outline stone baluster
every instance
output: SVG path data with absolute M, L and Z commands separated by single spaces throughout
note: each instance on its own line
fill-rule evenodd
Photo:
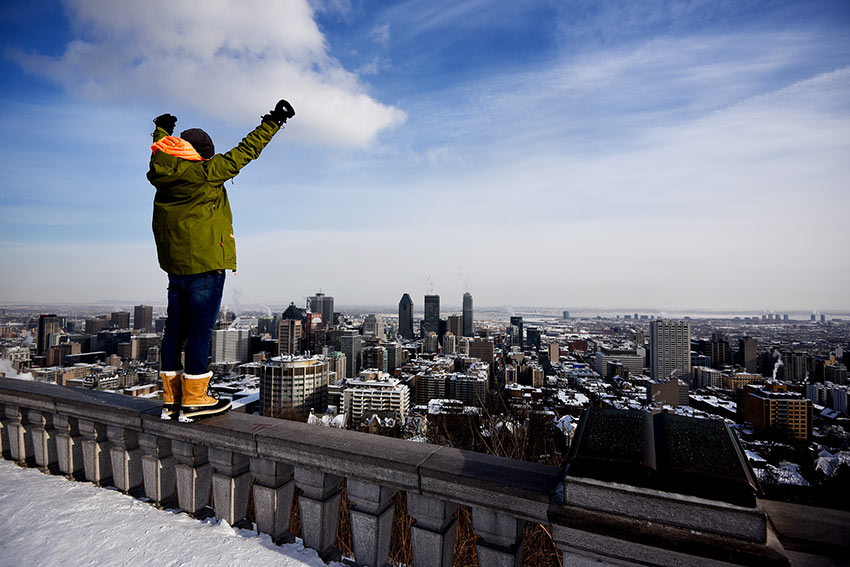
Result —
M 44 471 L 54 473 L 58 471 L 55 438 L 55 432 L 53 424 L 53 413 L 34 410 L 28 410 L 28 420 L 32 437 L 34 458 L 36 465 Z
M 114 486 L 124 492 L 128 492 L 142 485 L 143 479 L 142 462 L 141 464 L 142 451 L 138 444 L 138 432 L 121 426 L 108 425 L 107 430 L 107 436 L 111 444 L 110 453 Z
M 481 507 L 472 507 L 472 522 L 474 531 L 479 537 L 477 544 L 478 557 L 479 565 L 486 565 L 496 567 L 520 567 L 523 553 L 522 534 L 524 523 L 513 516 Z
M 63 414 L 57 414 L 52 418 L 55 430 L 55 443 L 59 470 L 65 475 L 74 478 L 84 478 L 84 465 L 82 441 L 77 419 Z
M 295 487 L 293 467 L 279 462 L 253 456 L 250 460 L 250 471 L 254 478 L 253 493 L 255 516 L 258 531 L 269 534 L 273 541 L 279 542 L 284 540 L 289 541 L 293 539 L 288 530 L 291 510 Z
M 348 499 L 355 504 L 350 511 L 353 539 L 353 547 L 356 565 L 380 566 L 385 564 L 388 558 L 394 509 L 391 499 L 395 492 L 392 488 L 350 477 L 347 481 L 347 491 Z
M 179 507 L 190 514 L 196 514 L 208 505 L 211 482 L 212 469 L 208 461 L 208 451 L 207 447 L 193 444 L 189 442 L 172 440 L 172 451 L 177 462 L 175 466 Z
M 4 408 L 6 419 L 5 425 L 8 431 L 9 449 L 9 453 L 12 460 L 19 462 L 23 462 L 27 461 L 28 455 L 31 460 L 33 457 L 32 439 L 26 423 L 26 418 L 18 405 L 6 404 Z
M 168 438 L 147 433 L 139 433 L 138 442 L 143 452 L 142 465 L 145 493 L 146 497 L 159 504 L 173 497 L 176 485 L 175 472 L 175 459 L 171 451 L 171 442 Z
M 110 453 L 110 444 L 107 439 L 106 426 L 89 420 L 79 419 L 78 424 L 79 430 L 83 438 L 83 455 L 85 475 L 86 480 L 99 485 L 108 484 L 111 480 L 112 475 Z
M 244 519 L 247 513 L 251 481 L 251 476 L 249 472 L 249 458 L 245 455 L 224 449 L 210 448 L 208 456 L 213 471 L 212 481 L 215 509 L 215 517 L 220 520 L 224 518 L 231 526 Z
M 0 456 L 4 459 L 11 459 L 11 455 L 9 441 L 9 430 L 6 423 L 7 421 L 5 413 L 4 405 L 0 404 Z
M 336 536 L 341 496 L 340 484 L 341 478 L 315 469 L 296 466 L 294 472 L 294 476 L 297 487 L 304 492 L 299 498 L 299 502 L 302 531 L 302 536 L 305 546 L 315 549 L 323 559 L 327 560 L 337 555 L 338 551 L 334 548 Z
M 413 550 L 413 562 L 416 567 L 449 567 L 452 561 L 453 549 L 456 532 L 456 518 L 454 513 L 458 505 L 436 498 L 408 492 L 407 499 L 408 513 L 416 520 L 411 529 L 411 534 Z

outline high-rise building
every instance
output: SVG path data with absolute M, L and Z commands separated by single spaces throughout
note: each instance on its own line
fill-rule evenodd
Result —
M 432 399 L 443 399 L 447 397 L 447 381 L 449 377 L 444 371 L 429 371 L 417 374 L 415 378 L 415 400 L 416 404 L 426 404 Z
M 783 365 L 780 367 L 780 371 L 783 372 L 783 379 L 787 382 L 803 382 L 808 376 L 808 366 L 809 356 L 807 351 L 796 351 L 788 352 L 782 354 Z
M 463 322 L 462 336 L 469 337 L 473 337 L 473 298 L 469 292 L 465 292 L 463 296 L 462 318 Z
M 382 373 L 364 371 L 362 375 L 356 380 L 349 381 L 343 393 L 343 403 L 345 410 L 349 415 L 352 423 L 358 423 L 362 420 L 376 414 L 387 417 L 392 416 L 398 419 L 404 419 L 409 411 L 410 397 L 409 387 L 399 380 Z
M 534 347 L 538 350 L 540 350 L 541 336 L 541 332 L 539 328 L 529 326 L 526 330 L 526 341 L 529 347 Z
M 558 342 L 552 342 L 549 346 L 549 361 L 552 366 L 558 363 L 560 359 L 560 346 Z
M 152 331 L 153 329 L 152 306 L 146 305 L 139 305 L 134 307 L 134 315 L 133 328 L 139 330 L 143 329 Z
M 303 326 L 301 319 L 282 319 L 280 323 L 278 336 L 280 356 L 292 356 L 300 354 L 302 345 Z
M 788 392 L 784 384 L 772 383 L 761 389 L 748 387 L 743 395 L 739 408 L 743 420 L 752 423 L 756 430 L 761 431 L 768 430 L 792 439 L 809 439 L 812 431 L 813 405 L 812 401 L 803 397 L 798 393 Z
M 463 330 L 463 319 L 461 315 L 450 315 L 447 319 L 447 331 L 453 334 L 457 337 L 462 336 Z
M 825 381 L 831 382 L 835 384 L 842 385 L 847 383 L 847 368 L 842 364 L 833 364 L 824 366 L 824 371 Z
M 129 358 L 135 360 L 145 360 L 149 358 L 150 350 L 153 348 L 158 348 L 160 344 L 160 337 L 154 333 L 139 333 L 141 334 L 130 336 L 130 345 Z
M 521 316 L 510 316 L 510 322 L 509 333 L 511 346 L 518 346 L 521 348 L 523 345 L 523 340 L 524 336 L 523 331 L 523 320 Z
M 493 341 L 489 338 L 477 337 L 468 343 L 469 347 L 469 356 L 481 360 L 489 365 L 490 373 L 492 377 L 494 373 L 494 362 L 495 346 Z
M 440 295 L 424 295 L 424 319 L 422 325 L 422 333 L 423 339 L 428 333 L 433 332 L 436 334 L 440 334 Z
M 382 317 L 376 314 L 369 314 L 364 318 L 363 329 L 364 334 L 371 334 L 374 338 L 382 340 L 385 338 L 384 325 Z
M 408 293 L 404 293 L 399 303 L 399 335 L 403 338 L 410 340 L 414 339 L 413 320 L 413 302 Z
M 700 389 L 710 387 L 721 387 L 723 378 L 721 370 L 700 366 L 692 368 L 693 375 L 691 383 L 693 389 Z
M 713 332 L 708 347 L 707 353 L 710 357 L 713 368 L 722 368 L 731 364 L 731 348 L 728 340 L 724 334 L 720 332 Z
M 91 317 L 85 319 L 85 333 L 89 335 L 96 335 L 105 329 L 107 325 L 107 320 L 99 317 Z
M 428 332 L 422 339 L 422 348 L 423 352 L 428 353 L 435 353 L 439 351 L 439 338 L 436 332 Z
M 447 332 L 443 338 L 443 354 L 455 354 L 457 349 L 457 338 L 455 334 L 451 332 Z
M 352 378 L 358 376 L 362 366 L 362 338 L 356 330 L 348 330 L 340 338 L 341 349 L 346 358 L 346 378 Z
M 291 408 L 307 414 L 312 408 L 319 412 L 324 412 L 327 406 L 327 395 L 329 374 L 327 362 L 320 357 L 287 357 L 275 357 L 269 362 L 259 364 L 260 387 L 260 414 L 266 416 L 278 416 Z
M 322 319 L 323 325 L 326 327 L 333 325 L 334 303 L 334 299 L 332 296 L 328 296 L 318 291 L 315 295 L 308 298 L 309 305 L 308 306 L 310 312 L 320 314 Z
M 747 372 L 752 373 L 756 372 L 758 367 L 757 362 L 757 343 L 756 338 L 748 337 L 739 338 L 738 363 L 740 366 L 744 367 Z
M 126 329 L 130 328 L 130 313 L 126 311 L 120 311 L 118 312 L 112 312 L 110 319 L 110 327 L 120 329 Z
M 374 369 L 384 373 L 388 372 L 388 354 L 387 349 L 381 346 L 368 346 L 370 347 L 363 348 L 361 353 L 362 365 L 364 369 Z
M 215 330 L 213 333 L 212 348 L 212 359 L 214 363 L 235 362 L 245 363 L 249 361 L 250 330 L 246 328 L 229 328 L 222 330 Z
M 307 313 L 305 319 L 303 327 L 303 334 L 302 349 L 308 352 L 315 354 L 321 353 L 326 343 L 327 333 L 325 326 L 320 314 L 316 313 Z
M 39 356 L 44 355 L 46 351 L 51 345 L 50 336 L 60 332 L 60 328 L 59 317 L 55 314 L 41 314 L 38 321 L 37 352 Z
M 337 381 L 343 380 L 345 378 L 346 370 L 346 357 L 342 352 L 334 351 L 329 353 L 326 357 L 327 362 L 329 366 L 329 370 L 332 374 L 331 379 Z
M 390 342 L 383 345 L 387 352 L 387 365 L 388 363 L 387 372 L 392 373 L 404 364 L 403 354 L 403 350 L 400 344 L 396 342 Z
M 654 380 L 668 379 L 681 377 L 685 379 L 689 378 L 691 374 L 690 341 L 690 323 L 676 320 L 658 319 L 650 322 L 651 373 Z

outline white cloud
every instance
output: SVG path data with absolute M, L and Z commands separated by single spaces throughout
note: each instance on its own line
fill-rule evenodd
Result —
M 374 41 L 382 46 L 386 47 L 389 43 L 391 37 L 390 24 L 386 23 L 381 24 L 376 24 L 372 29 L 370 35 Z
M 359 79 L 328 54 L 328 46 L 313 17 L 313 11 L 306 1 L 223 0 L 201 4 L 163 0 L 123 3 L 118 9 L 110 0 L 66 0 L 79 39 L 69 43 L 62 57 L 52 58 L 35 54 L 16 54 L 19 61 L 29 69 L 47 75 L 70 91 L 87 99 L 122 105 L 133 100 L 156 104 L 178 114 L 183 108 L 233 123 L 252 121 L 273 106 L 279 98 L 288 98 L 298 115 L 291 125 L 291 137 L 346 146 L 362 146 L 372 142 L 381 130 L 401 124 L 407 118 L 403 110 L 380 103 L 371 97 Z

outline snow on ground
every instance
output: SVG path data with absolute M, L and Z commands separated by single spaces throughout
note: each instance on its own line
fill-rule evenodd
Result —
M 96 487 L 90 483 L 70 481 L 63 477 L 46 475 L 35 469 L 24 469 L 11 462 L 0 459 L 0 566 L 89 567 L 93 565 L 109 565 L 173 567 L 234 567 L 268 565 L 279 567 L 327 567 L 314 550 L 295 544 L 275 545 L 268 536 L 230 527 L 227 523 L 213 520 L 199 521 L 176 511 L 160 510 L 147 503 L 113 490 Z M 328 567 L 344 567 L 339 563 L 331 562 Z

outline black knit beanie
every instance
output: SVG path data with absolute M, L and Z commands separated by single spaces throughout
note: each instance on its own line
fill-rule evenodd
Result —
M 203 130 L 199 128 L 194 128 L 183 131 L 179 137 L 189 142 L 203 159 L 209 159 L 215 154 L 215 150 L 213 142 L 209 135 Z

